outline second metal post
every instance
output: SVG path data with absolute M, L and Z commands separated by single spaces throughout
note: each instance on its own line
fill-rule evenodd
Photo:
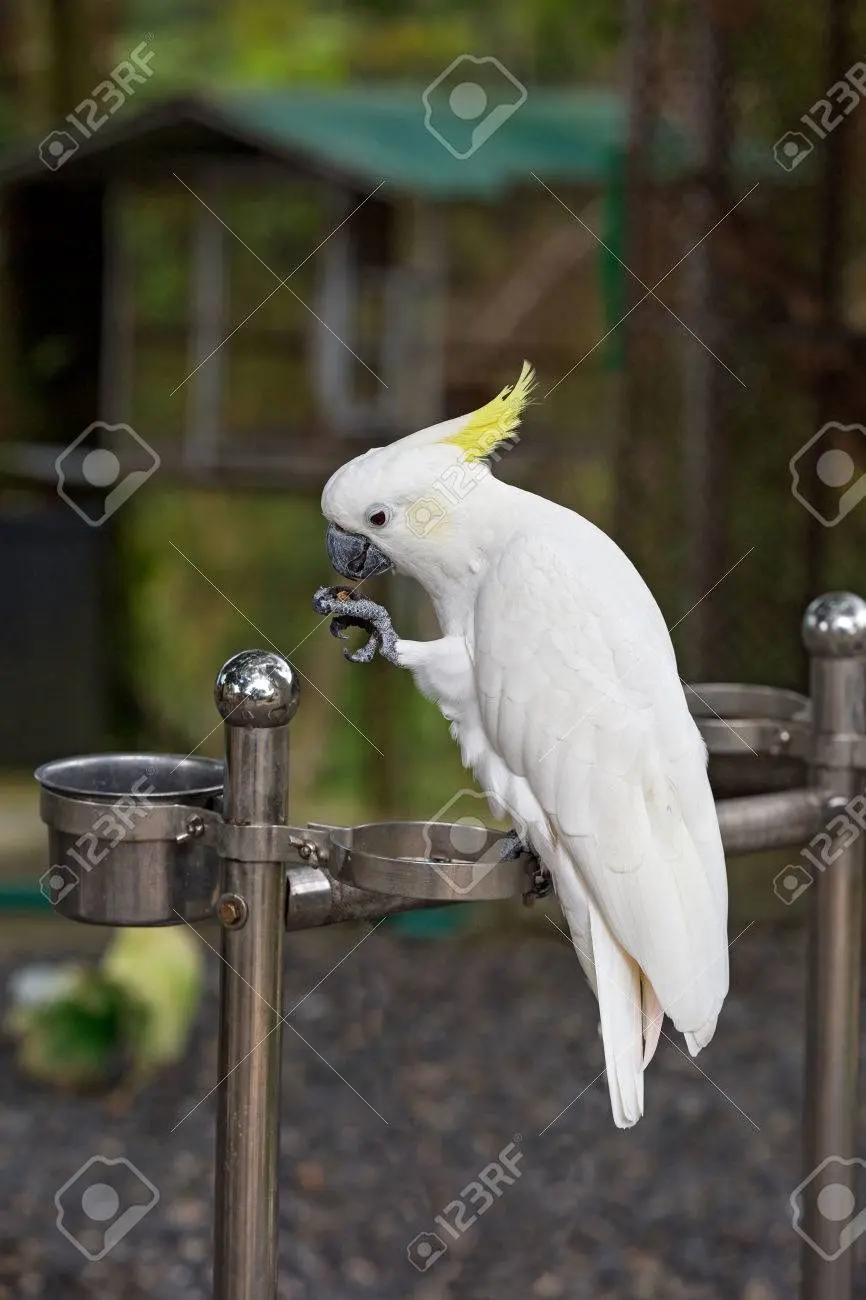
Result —
M 802 1294 L 805 1300 L 850 1300 L 853 1294 L 854 1248 L 844 1231 L 856 1212 L 859 1164 L 856 1148 L 858 1094 L 860 974 L 862 943 L 863 880 L 866 838 L 850 817 L 840 833 L 830 820 L 826 840 L 848 840 L 845 848 L 833 843 L 815 880 L 810 921 L 806 1055 L 804 1176 L 795 1196 L 802 1248 Z M 863 776 L 852 762 L 852 747 L 866 732 L 866 601 L 847 593 L 832 593 L 811 603 L 804 620 L 804 640 L 811 657 L 810 691 L 816 752 L 812 770 L 813 784 L 838 797 L 840 814 L 849 800 L 863 789 Z

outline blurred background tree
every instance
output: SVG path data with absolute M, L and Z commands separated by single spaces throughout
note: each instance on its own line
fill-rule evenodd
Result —
M 810 520 L 791 497 L 787 461 L 827 418 L 854 421 L 862 392 L 853 363 L 864 319 L 864 211 L 852 199 L 863 176 L 864 110 L 853 114 L 795 175 L 774 167 L 770 147 L 866 47 L 866 14 L 842 0 L 818 8 L 799 0 L 782 10 L 767 0 L 693 6 L 681 0 L 637 0 L 619 7 L 595 0 L 576 8 L 566 0 L 508 0 L 504 3 L 286 0 L 0 0 L 0 129 L 8 144 L 40 137 L 142 39 L 152 43 L 158 73 L 135 100 L 194 91 L 387 84 L 421 87 L 464 51 L 493 52 L 528 86 L 613 87 L 632 111 L 629 158 L 607 201 L 620 205 L 619 257 L 652 285 L 759 179 L 758 188 L 658 290 L 673 312 L 702 338 L 714 337 L 728 374 L 650 297 L 529 416 L 522 481 L 583 511 L 616 534 L 645 572 L 672 624 L 744 554 L 751 554 L 676 635 L 690 673 L 803 685 L 797 631 L 801 607 L 820 586 L 860 586 L 864 523 L 854 515 L 835 532 Z M 315 494 L 165 486 L 157 480 L 126 507 L 117 529 L 129 619 L 127 672 L 137 700 L 116 735 L 118 743 L 155 742 L 217 751 L 208 686 L 220 658 L 265 634 L 314 681 L 298 725 L 303 758 L 295 772 L 310 816 L 353 816 L 359 810 L 427 815 L 464 778 L 435 712 L 386 672 L 352 673 L 309 610 L 309 594 L 328 573 Z M 569 215 L 539 190 L 461 213 L 447 225 L 455 322 L 482 318 L 509 269 L 552 239 Z M 185 311 L 189 288 L 174 253 L 191 241 L 194 204 L 168 186 L 129 214 L 142 309 L 150 325 L 173 328 Z M 323 237 L 316 208 L 274 192 L 226 204 L 227 219 L 272 266 L 293 265 Z M 167 395 L 187 369 L 182 343 L 147 353 L 135 401 L 153 438 L 173 438 L 182 423 L 182 396 Z M 663 185 L 646 170 L 653 123 L 663 119 L 680 124 L 704 162 L 683 184 Z M 611 254 L 600 253 L 587 238 L 607 319 L 598 319 L 598 339 L 645 293 Z M 241 425 L 259 418 L 268 402 L 263 356 L 232 357 L 230 407 Z M 229 270 L 236 321 L 274 286 L 265 270 L 239 248 Z M 288 324 L 292 303 L 279 294 L 258 318 L 276 329 Z M 580 322 L 599 308 L 587 298 L 559 304 L 562 321 Z M 284 357 L 287 404 L 302 356 Z M 532 429 L 544 428 L 543 450 L 533 457 Z M 389 595 L 425 625 L 398 590 Z

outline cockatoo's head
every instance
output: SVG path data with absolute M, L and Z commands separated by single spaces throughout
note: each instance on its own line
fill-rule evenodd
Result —
M 519 379 L 479 410 L 411 434 L 386 447 L 372 449 L 338 469 L 325 486 L 321 506 L 329 525 L 327 543 L 329 556 L 336 571 L 348 579 L 362 580 L 395 568 L 421 579 L 446 565 L 460 548 L 465 522 L 478 514 L 479 498 L 474 494 L 490 477 L 489 461 L 501 446 L 513 443 L 523 410 L 535 381 L 532 367 L 525 361 Z

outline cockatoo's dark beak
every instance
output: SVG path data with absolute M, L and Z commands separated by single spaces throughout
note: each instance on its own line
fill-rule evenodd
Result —
M 362 535 L 348 532 L 332 523 L 328 526 L 327 539 L 327 550 L 333 568 L 344 577 L 354 580 L 368 579 L 383 573 L 392 568 L 392 562 L 367 538 Z

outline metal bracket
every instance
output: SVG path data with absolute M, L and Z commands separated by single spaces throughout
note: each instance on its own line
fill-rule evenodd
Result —
M 40 796 L 40 814 L 43 821 L 55 830 L 78 836 L 87 835 L 116 844 L 121 841 L 146 842 L 184 842 L 191 838 L 211 842 L 216 829 L 222 822 L 220 813 L 190 804 L 168 804 L 118 797 L 112 803 L 63 796 L 43 787 Z
M 331 915 L 333 903 L 333 881 L 321 867 L 300 866 L 292 868 L 287 874 L 287 892 L 286 925 L 289 930 L 312 927 L 324 923 Z
M 243 825 L 220 821 L 216 826 L 215 841 L 217 851 L 221 857 L 242 862 L 270 862 L 315 865 L 327 861 L 329 846 L 327 830 L 267 824 Z

